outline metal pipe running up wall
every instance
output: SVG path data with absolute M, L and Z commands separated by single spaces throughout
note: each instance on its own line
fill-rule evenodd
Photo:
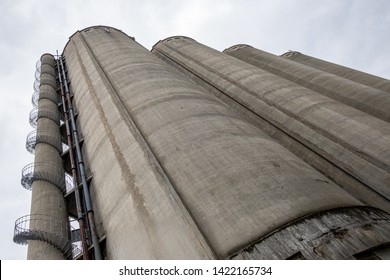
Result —
M 64 115 L 64 120 L 66 128 L 67 139 L 67 143 L 69 147 L 69 154 L 71 166 L 73 181 L 77 214 L 77 217 L 79 225 L 80 233 L 80 237 L 82 245 L 82 249 L 83 259 L 86 260 L 88 259 L 88 247 L 86 239 L 86 235 L 84 218 L 82 206 L 80 199 L 80 195 L 79 186 L 77 178 L 77 167 L 75 163 L 75 156 L 73 150 L 73 143 L 72 138 L 69 121 L 69 114 L 68 109 L 66 105 L 66 98 L 62 76 L 61 66 L 59 60 L 62 58 L 58 56 L 57 62 L 58 76 L 60 84 L 60 88 L 61 94 L 62 104 Z
M 75 120 L 72 102 L 71 100 L 65 68 L 62 56 L 59 59 L 61 71 L 63 78 L 63 83 L 65 91 L 67 102 L 67 109 L 70 119 L 71 127 L 73 138 L 73 142 L 76 147 L 76 156 L 78 165 L 78 169 L 81 180 L 83 191 L 83 196 L 86 208 L 87 216 L 89 224 L 95 258 L 97 260 L 101 260 L 102 258 L 94 217 L 94 213 L 90 196 L 89 189 L 85 173 L 85 169 L 81 150 L 79 142 L 78 132 Z
M 120 32 L 111 29 L 109 34 L 101 28 L 91 28 L 75 35 L 66 49 L 67 60 L 74 87 L 84 90 L 85 96 L 75 95 L 79 100 L 78 107 L 83 114 L 80 118 L 95 144 L 88 140 L 84 147 L 89 150 L 90 166 L 101 179 L 96 183 L 101 185 L 96 190 L 102 199 L 99 208 L 109 220 L 106 227 L 111 237 L 108 243 L 108 255 L 150 258 L 167 258 L 173 255 L 188 258 L 190 249 L 196 247 L 200 239 L 198 233 L 194 239 L 193 234 L 198 228 L 218 258 L 224 258 L 263 236 L 303 216 L 340 207 L 361 205 L 361 203 L 291 153 L 213 96 Z M 191 223 L 179 224 L 181 217 L 195 221 L 196 229 Z M 173 235 L 177 239 L 168 247 Z M 101 157 L 113 159 L 105 162 Z M 97 116 L 93 121 L 87 116 Z M 186 242 L 176 242 L 188 237 Z M 76 76 L 80 78 L 76 86 Z M 191 225 L 191 232 L 186 231 Z
M 390 211 L 390 191 L 388 187 L 390 166 L 390 124 L 353 108 L 244 62 L 203 45 L 191 39 L 177 37 L 161 41 L 154 46 L 152 52 L 166 62 L 192 78 L 201 85 L 221 98 L 255 123 L 271 126 L 274 132 L 284 134 L 280 137 L 285 139 L 285 145 L 295 147 L 300 145 L 306 148 L 308 162 L 318 156 L 331 165 L 331 168 L 337 167 L 358 182 L 359 189 L 351 183 L 349 191 L 366 204 Z M 333 174 L 326 170 L 320 170 L 332 179 Z

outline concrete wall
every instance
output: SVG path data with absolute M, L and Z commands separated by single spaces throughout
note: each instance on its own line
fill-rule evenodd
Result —
M 356 199 L 276 142 L 261 130 L 232 110 L 224 103 L 159 59 L 120 31 L 106 27 L 92 27 L 75 33 L 65 48 L 64 53 L 76 105 L 79 112 L 78 121 L 85 139 L 83 149 L 90 169 L 94 176 L 91 190 L 98 221 L 102 223 L 106 233 L 107 259 L 170 259 L 225 258 L 242 248 L 286 224 L 308 215 L 340 207 L 362 205 Z M 224 81 L 214 75 L 213 85 Z M 219 60 L 218 56 L 208 58 Z M 188 39 L 180 43 L 192 41 Z
M 228 54 L 260 68 L 274 74 L 322 94 L 386 121 L 390 121 L 390 93 L 373 88 L 350 80 L 337 75 L 333 74 L 293 61 L 280 57 L 246 45 L 237 45 L 225 50 L 224 53 Z
M 263 259 L 267 260 L 290 259 L 307 259 L 311 260 L 332 259 L 336 260 L 355 259 L 359 253 L 367 251 L 371 249 L 377 250 L 382 246 L 388 248 L 390 225 L 390 215 L 377 209 L 366 207 L 352 207 L 348 208 L 335 209 L 306 217 L 287 226 L 254 244 L 252 244 L 231 257 L 233 259 Z
M 388 183 L 390 179 L 389 168 L 390 151 L 388 147 L 390 142 L 390 124 L 358 110 L 264 70 L 212 49 L 187 38 L 179 37 L 165 39 L 154 46 L 153 53 L 201 85 L 211 93 L 216 95 L 241 114 L 260 127 L 264 127 L 278 137 L 278 140 L 298 154 L 304 152 L 302 156 L 306 161 L 318 167 L 323 166 L 322 172 L 333 179 L 338 180 L 355 196 L 364 203 L 390 211 Z M 346 173 L 340 181 L 336 176 Z M 334 167 L 338 167 L 337 174 L 333 174 Z
M 106 250 L 108 259 L 204 259 L 213 258 L 213 253 L 209 246 L 175 191 L 170 180 L 166 175 L 135 124 L 110 81 L 92 52 L 105 51 L 108 59 L 107 63 L 115 64 L 131 57 L 142 63 L 145 54 L 149 55 L 147 51 L 121 32 L 110 28 L 110 34 L 103 28 L 92 28 L 73 34 L 64 51 L 68 73 L 75 99 L 75 104 L 79 113 L 78 122 L 84 138 L 83 153 L 88 166 L 94 176 L 91 189 L 97 223 L 101 223 L 107 237 Z M 136 65 L 133 74 L 123 69 L 123 76 L 129 79 L 142 70 L 142 65 Z M 124 88 L 123 84 L 115 84 L 115 87 Z M 87 44 L 93 45 L 92 50 Z
M 390 80 L 386 79 L 366 73 L 353 69 L 333 63 L 316 58 L 297 52 L 292 51 L 286 53 L 282 55 L 282 57 L 320 70 L 340 76 L 355 82 L 359 83 L 390 93 Z
M 38 103 L 38 110 L 37 133 L 35 149 L 34 174 L 35 181 L 32 186 L 32 192 L 29 230 L 41 238 L 28 241 L 28 259 L 42 260 L 59 259 L 65 259 L 64 250 L 68 250 L 67 243 L 69 233 L 68 222 L 68 214 L 62 190 L 64 186 L 64 171 L 62 166 L 60 134 L 59 126 L 60 115 L 57 106 L 57 102 L 53 102 L 53 98 L 56 94 L 57 85 L 56 85 L 54 57 L 48 54 L 44 54 L 41 59 L 42 65 L 40 86 L 46 94 L 40 95 Z

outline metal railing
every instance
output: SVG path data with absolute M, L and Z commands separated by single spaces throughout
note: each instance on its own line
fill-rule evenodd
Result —
M 34 180 L 34 163 L 31 163 L 27 165 L 22 169 L 22 174 L 21 183 L 24 188 L 28 190 L 31 190 L 32 184 Z
M 33 92 L 31 100 L 33 107 L 36 107 L 34 108 L 38 107 L 39 93 L 39 91 L 35 91 L 34 89 L 34 92 Z
M 74 259 L 78 259 L 83 253 L 83 251 L 81 245 L 81 241 L 73 243 L 72 244 L 72 258 Z
M 31 98 L 31 102 L 34 108 L 37 108 L 38 106 L 39 96 L 39 92 L 35 91 L 34 91 Z
M 36 64 L 35 79 L 33 86 L 34 92 L 32 96 L 32 104 L 35 108 L 36 107 L 38 106 L 39 92 L 40 83 L 41 65 L 41 60 L 38 60 Z
M 40 58 L 36 63 L 36 72 L 39 72 L 39 74 L 41 70 L 41 66 L 42 64 Z
M 71 230 L 72 253 L 73 259 L 75 259 L 79 258 L 83 253 L 83 250 L 81 241 L 80 236 L 80 232 L 79 221 L 74 219 L 69 219 L 69 222 Z
M 35 147 L 37 143 L 45 143 L 50 145 L 57 149 L 60 153 L 62 153 L 66 152 L 69 148 L 67 144 L 65 144 L 66 141 L 64 137 L 63 137 L 58 133 L 48 130 L 39 130 L 39 134 L 36 130 L 33 130 L 27 135 L 26 140 L 26 150 L 32 154 L 36 153 L 35 152 Z
M 73 176 L 67 173 L 65 173 L 65 188 L 66 193 L 68 193 L 72 191 L 74 189 L 75 185 Z
M 48 182 L 53 184 L 57 187 L 64 193 L 66 192 L 65 175 L 64 170 L 56 166 L 45 163 L 31 163 L 27 165 L 22 169 L 22 174 L 21 183 L 24 188 L 31 191 L 33 182 L 39 180 Z
M 29 121 L 30 125 L 34 128 L 36 128 L 37 124 L 38 116 L 38 110 L 37 108 L 33 108 L 30 112 L 29 117 Z
M 61 219 L 47 215 L 37 214 L 23 216 L 16 220 L 15 224 L 13 241 L 16 243 L 25 245 L 30 240 L 36 240 L 46 242 L 52 245 L 64 254 L 67 259 L 70 259 L 76 257 L 80 254 L 78 245 L 72 246 L 72 242 L 70 239 L 70 232 L 71 228 L 69 224 L 60 220 Z
M 40 81 L 40 79 L 35 79 L 34 84 L 33 82 L 33 87 L 34 91 L 39 91 Z
M 33 108 L 30 112 L 29 118 L 29 122 L 32 127 L 35 128 L 37 127 L 37 122 L 40 117 L 51 119 L 59 125 L 61 125 L 63 123 L 61 114 L 57 111 L 49 110 L 45 109 L 41 109 Z
M 71 100 L 71 95 L 69 90 L 67 77 L 64 64 L 64 58 L 60 57 L 57 61 L 58 76 L 60 84 L 62 100 L 68 102 L 63 102 L 64 112 L 68 112 L 68 118 L 70 122 L 70 126 L 73 133 L 73 140 L 76 150 L 76 159 L 78 163 L 78 167 L 79 175 L 83 191 L 83 197 L 87 219 L 89 224 L 88 227 L 90 231 L 90 236 L 92 241 L 94 252 L 95 259 L 101 260 L 102 258 L 98 237 L 96 230 L 95 220 L 94 215 L 89 188 L 85 173 L 85 168 L 83 158 L 79 141 L 79 136 L 77 128 L 73 106 Z M 78 186 L 76 186 L 75 190 L 76 194 L 78 190 Z M 69 149 L 73 149 L 72 145 Z M 77 206 L 78 210 L 80 208 Z
M 35 72 L 35 79 L 38 80 L 40 79 L 41 69 L 41 67 L 38 72 L 38 68 Z
M 33 154 L 35 153 L 36 137 L 36 130 L 33 130 L 27 135 L 26 140 L 26 149 L 29 153 Z

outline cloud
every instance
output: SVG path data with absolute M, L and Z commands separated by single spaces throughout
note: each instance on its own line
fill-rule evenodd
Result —
M 12 244 L 12 229 L 15 218 L 29 213 L 30 194 L 20 186 L 20 173 L 23 166 L 34 159 L 24 148 L 26 135 L 32 130 L 28 123 L 28 116 L 31 106 L 32 85 L 34 80 L 35 63 L 44 52 L 62 52 L 69 37 L 76 31 L 92 25 L 111 25 L 135 37 L 137 41 L 149 49 L 159 40 L 174 35 L 185 35 L 221 51 L 237 43 L 245 43 L 275 54 L 280 54 L 290 49 L 294 49 L 313 56 L 389 78 L 390 74 L 390 38 L 390 3 L 386 0 L 370 1 L 358 0 L 354 1 L 338 0 L 323 1 L 297 0 L 288 1 L 274 0 L 265 1 L 249 0 L 189 1 L 175 0 L 157 1 L 131 0 L 107 0 L 61 1 L 39 0 L 1 0 L 0 5 L 0 91 L 0 127 L 2 136 L 0 140 L 0 151 L 1 155 L 0 172 L 2 183 L 0 199 L 2 225 L 0 235 L 0 245 L 1 259 L 18 258 L 25 259 L 25 247 Z

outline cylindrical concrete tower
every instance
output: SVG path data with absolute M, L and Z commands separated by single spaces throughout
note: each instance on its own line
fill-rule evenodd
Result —
M 352 209 L 362 206 L 360 202 L 280 145 L 258 128 L 240 116 L 219 100 L 149 52 L 125 34 L 113 28 L 97 26 L 85 29 L 72 35 L 64 50 L 64 54 L 76 106 L 79 113 L 78 122 L 84 136 L 83 150 L 87 164 L 94 175 L 91 191 L 98 223 L 102 223 L 107 238 L 106 245 L 107 258 L 114 259 L 228 258 L 247 246 L 290 223 L 315 214 L 326 215 L 335 209 Z M 367 249 L 366 245 L 381 245 L 383 235 L 379 239 L 353 249 L 349 248 L 349 252 Z M 378 210 L 361 210 L 369 216 L 376 211 L 381 215 L 386 215 Z M 218 85 L 223 79 L 214 75 L 213 84 Z M 184 38 L 183 42 L 194 42 Z
M 333 63 L 316 58 L 294 51 L 290 51 L 280 56 L 288 59 L 326 72 L 331 73 L 350 80 L 359 83 L 390 93 L 390 80 L 386 79 L 366 73 L 353 69 Z
M 318 160 L 327 161 L 358 181 L 357 184 L 349 183 L 345 185 L 354 195 L 367 204 L 390 211 L 390 191 L 388 187 L 390 180 L 390 151 L 388 147 L 390 143 L 390 123 L 378 119 L 358 110 L 264 70 L 207 47 L 191 39 L 180 37 L 165 39 L 154 46 L 153 52 L 165 61 L 192 78 L 211 92 L 215 94 L 260 127 L 268 127 L 271 134 L 280 134 L 279 140 L 297 152 L 306 150 L 310 153 L 303 156 L 309 162 Z M 333 179 L 335 175 L 327 170 L 329 163 L 321 171 Z
M 385 92 L 342 77 L 338 75 L 329 73 L 303 64 L 280 57 L 274 55 L 246 45 L 236 45 L 225 50 L 224 53 L 228 54 L 260 68 L 274 74 L 315 91 L 319 93 L 346 104 L 386 121 L 390 121 L 390 92 Z
M 22 182 L 25 187 L 32 189 L 31 210 L 30 215 L 23 217 L 16 222 L 14 239 L 20 243 L 28 242 L 28 259 L 65 259 L 71 257 L 71 250 L 70 235 L 67 209 L 64 197 L 65 185 L 65 176 L 61 158 L 62 148 L 62 143 L 59 129 L 60 121 L 60 113 L 58 109 L 58 103 L 57 86 L 55 70 L 55 58 L 49 54 L 44 54 L 41 58 L 39 95 L 36 97 L 39 108 L 30 115 L 32 124 L 36 124 L 36 132 L 30 133 L 26 145 L 29 151 L 35 151 L 35 162 L 24 169 Z
M 387 140 L 390 134 L 388 123 L 254 66 L 206 47 L 187 37 L 172 37 L 158 43 L 150 52 L 120 30 L 105 26 L 93 26 L 74 33 L 65 47 L 59 62 L 62 103 L 68 144 L 72 152 L 63 153 L 61 158 L 60 120 L 54 59 L 49 55 L 42 56 L 40 95 L 32 98 L 38 109 L 31 112 L 32 122 L 38 130 L 28 135 L 28 150 L 36 154 L 33 176 L 21 181 L 26 187 L 31 180 L 33 192 L 31 217 L 46 215 L 44 219 L 23 218 L 17 225 L 29 223 L 29 228 L 15 226 L 15 241 L 27 233 L 32 237 L 49 231 L 69 243 L 69 229 L 59 225 L 68 224 L 68 215 L 76 216 L 85 224 L 85 243 L 90 247 L 84 257 L 101 255 L 105 259 L 285 259 L 297 258 L 318 259 L 350 259 L 390 243 L 389 192 L 384 183 L 389 181 Z M 29 241 L 29 259 L 64 259 L 64 250 L 50 239 Z M 78 188 L 80 195 L 70 192 L 64 196 L 64 171 L 71 170 L 83 187 Z M 330 175 L 343 178 L 338 181 L 349 183 L 341 186 L 329 179 Z M 71 232 L 72 240 L 78 233 Z

